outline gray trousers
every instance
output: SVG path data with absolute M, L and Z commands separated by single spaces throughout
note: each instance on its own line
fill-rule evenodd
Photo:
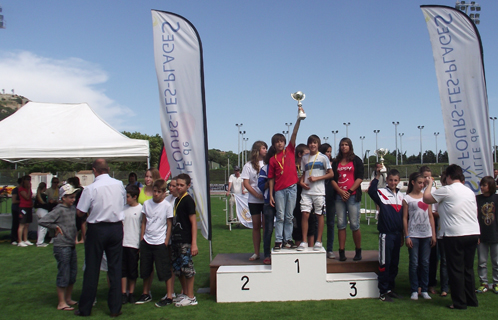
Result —
M 480 279 L 480 282 L 484 284 L 488 284 L 488 276 L 487 267 L 488 251 L 491 258 L 492 266 L 492 272 L 493 284 L 498 284 L 498 243 L 480 243 L 477 250 L 478 252 L 478 275 Z

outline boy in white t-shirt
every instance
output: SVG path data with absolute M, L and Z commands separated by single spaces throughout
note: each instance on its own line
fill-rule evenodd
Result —
M 138 274 L 139 249 L 142 218 L 142 205 L 138 203 L 137 199 L 140 191 L 137 185 L 130 185 L 126 187 L 127 199 L 127 203 L 124 208 L 123 234 L 122 283 L 122 298 L 123 304 L 136 302 L 133 295 Z
M 308 146 L 310 153 L 303 156 L 301 162 L 301 170 L 304 172 L 299 181 L 303 189 L 301 195 L 301 200 L 300 205 L 302 213 L 302 236 L 303 242 L 298 246 L 297 251 L 303 251 L 308 245 L 306 241 L 308 233 L 308 221 L 310 213 L 313 208 L 318 220 L 318 229 L 317 238 L 313 248 L 316 252 L 322 248 L 322 239 L 324 224 L 323 210 L 325 203 L 325 185 L 324 180 L 333 178 L 333 172 L 328 157 L 317 151 L 321 143 L 320 138 L 315 135 L 311 135 L 308 139 Z
M 142 210 L 142 220 L 140 250 L 140 274 L 144 282 L 143 294 L 135 304 L 142 304 L 151 301 L 150 290 L 150 282 L 145 279 L 151 276 L 153 268 L 153 263 L 155 263 L 156 272 L 159 280 L 166 282 L 167 295 L 165 299 L 162 299 L 155 304 L 159 308 L 173 303 L 172 298 L 172 293 L 167 284 L 167 280 L 172 277 L 171 268 L 171 256 L 169 244 L 171 235 L 173 214 L 173 208 L 171 204 L 165 200 L 167 186 L 166 181 L 162 179 L 157 179 L 153 185 L 153 198 L 144 202 Z

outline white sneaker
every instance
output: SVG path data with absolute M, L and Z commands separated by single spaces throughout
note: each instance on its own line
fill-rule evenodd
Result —
M 334 259 L 336 258 L 334 253 L 331 251 L 329 252 L 327 252 L 327 258 L 330 259 Z
M 421 292 L 421 296 L 425 299 L 430 300 L 428 299 L 432 299 L 427 292 Z
M 40 243 L 42 244 L 38 244 L 35 246 L 40 247 L 46 247 L 50 244 L 44 243 Z
M 319 251 L 323 248 L 322 243 L 323 242 L 317 242 L 319 241 L 315 242 L 313 249 L 315 251 Z
M 25 244 L 29 246 L 35 245 L 32 243 L 28 240 L 27 240 L 23 242 L 25 243 Z
M 412 300 L 418 300 L 418 292 L 412 292 L 411 297 Z
M 195 297 L 192 298 L 186 297 L 179 302 L 175 303 L 176 308 L 177 307 L 190 306 L 197 305 L 198 303 Z
M 178 295 L 174 298 L 173 297 L 173 302 L 175 303 L 180 302 L 184 299 L 188 297 L 184 294 L 180 294 Z
M 27 247 L 28 245 L 24 242 L 22 241 L 18 243 L 17 246 L 20 247 Z
M 297 249 L 297 251 L 304 251 L 306 247 L 307 248 L 308 247 L 308 243 L 306 242 L 301 242 Z
M 14 241 L 10 244 L 14 245 L 18 245 L 18 242 L 16 241 Z

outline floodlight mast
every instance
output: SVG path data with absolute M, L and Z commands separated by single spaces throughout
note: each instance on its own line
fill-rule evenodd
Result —
M 478 13 L 473 14 L 475 13 L 468 14 L 469 8 L 471 12 L 472 11 L 481 11 L 481 6 L 477 3 L 474 0 L 469 3 L 465 1 L 456 1 L 455 7 L 456 9 L 461 11 L 468 15 L 471 20 L 477 25 L 480 24 L 480 14 Z

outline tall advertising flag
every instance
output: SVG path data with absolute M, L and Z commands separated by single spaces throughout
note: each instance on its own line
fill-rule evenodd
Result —
M 163 138 L 172 176 L 176 176 L 181 173 L 188 173 L 192 180 L 190 189 L 196 204 L 196 210 L 200 220 L 200 226 L 202 234 L 206 239 L 211 240 L 211 218 L 208 162 L 207 129 L 204 82 L 202 48 L 201 42 L 196 29 L 188 20 L 174 13 L 152 10 L 153 32 L 155 64 L 159 88 L 160 108 L 160 118 Z
M 445 129 L 446 141 L 450 164 L 456 164 L 462 167 L 465 178 L 465 184 L 476 193 L 480 190 L 479 182 L 485 175 L 492 175 L 493 169 L 488 103 L 483 61 L 482 45 L 477 28 L 466 14 L 456 9 L 445 6 L 425 6 L 421 6 L 428 29 L 433 52 Z

